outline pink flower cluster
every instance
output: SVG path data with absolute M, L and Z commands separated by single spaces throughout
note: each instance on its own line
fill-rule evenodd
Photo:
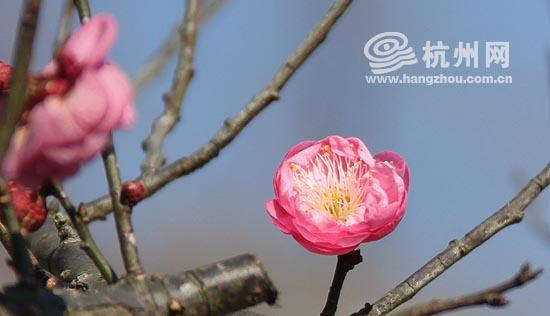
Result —
M 3 175 L 31 187 L 36 187 L 49 178 L 63 179 L 76 173 L 82 164 L 94 158 L 107 144 L 113 131 L 118 128 L 127 128 L 132 125 L 135 117 L 135 109 L 133 103 L 133 89 L 127 76 L 120 67 L 105 60 L 117 36 L 118 28 L 116 21 L 111 15 L 101 14 L 96 16 L 73 33 L 62 46 L 59 53 L 38 77 L 45 83 L 46 94 L 41 96 L 31 104 L 14 134 L 10 148 L 2 167 Z
M 320 141 L 307 141 L 300 143 L 290 150 L 276 172 L 274 179 L 275 199 L 266 203 L 267 211 L 274 224 L 284 233 L 292 235 L 294 239 L 311 252 L 328 255 L 336 255 L 345 254 L 355 249 L 362 243 L 377 240 L 392 232 L 405 214 L 409 187 L 409 171 L 404 159 L 395 152 L 385 151 L 373 156 L 361 140 L 356 138 L 343 138 L 339 136 L 330 136 Z

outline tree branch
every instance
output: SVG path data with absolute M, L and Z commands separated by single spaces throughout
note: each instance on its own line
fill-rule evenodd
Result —
M 114 212 L 116 228 L 120 247 L 126 271 L 130 277 L 142 277 L 144 273 L 140 260 L 132 223 L 131 214 L 132 210 L 130 206 L 122 204 L 120 198 L 122 185 L 119 166 L 111 136 L 111 141 L 107 148 L 103 151 L 102 156 L 104 164 L 110 192 L 111 200 Z
M 81 240 L 67 220 L 63 213 L 57 211 L 59 207 L 57 203 L 51 203 L 48 207 L 49 211 L 48 218 L 39 230 L 31 234 L 27 238 L 27 243 L 29 248 L 35 255 L 41 266 L 55 276 L 57 280 L 62 282 L 63 287 L 76 289 L 84 291 L 89 290 L 94 290 L 107 285 L 107 283 L 98 269 L 96 265 L 81 246 Z
M 17 41 L 13 55 L 13 61 L 14 71 L 11 80 L 7 102 L 0 117 L 0 166 L 5 156 L 8 151 L 13 133 L 24 111 L 27 88 L 28 69 L 32 55 L 32 50 L 39 16 L 41 0 L 26 0 L 24 3 L 20 20 Z M 0 188 L 1 202 L 7 231 L 10 235 L 11 251 L 18 277 L 21 282 L 30 285 L 35 285 L 36 281 L 34 277 L 32 265 L 25 243 L 24 239 L 21 234 L 21 228 L 13 207 L 7 184 L 3 178 L 0 181 Z
M 490 307 L 501 307 L 507 305 L 509 302 L 503 294 L 509 291 L 519 287 L 537 278 L 543 271 L 542 269 L 532 270 L 529 264 L 525 264 L 521 268 L 519 272 L 512 278 L 500 284 L 476 293 L 470 294 L 463 296 L 446 300 L 436 299 L 429 302 L 412 307 L 403 311 L 391 315 L 394 316 L 426 316 L 433 315 L 444 312 L 456 310 L 462 308 L 482 305 L 486 305 Z
M 203 166 L 217 156 L 221 150 L 227 146 L 244 128 L 247 124 L 272 102 L 278 99 L 281 90 L 289 79 L 311 54 L 324 40 L 334 25 L 352 2 L 352 0 L 337 0 L 326 15 L 298 48 L 281 67 L 276 73 L 269 84 L 260 92 L 234 117 L 226 120 L 223 126 L 211 140 L 190 155 L 182 158 L 165 167 L 147 179 L 140 177 L 134 180 L 142 182 L 146 189 L 146 197 L 150 196 L 172 181 L 190 173 Z M 107 195 L 86 204 L 85 205 L 88 221 L 103 219 L 113 208 Z
M 334 316 L 336 312 L 340 294 L 345 278 L 348 272 L 352 270 L 356 265 L 362 262 L 362 257 L 360 253 L 360 248 L 347 254 L 338 256 L 337 263 L 332 283 L 329 292 L 325 306 L 320 316 Z
M 161 45 L 155 54 L 135 76 L 133 82 L 136 95 L 140 93 L 155 77 L 159 76 L 166 66 L 168 62 L 180 47 L 181 41 L 181 36 L 179 32 L 179 27 L 174 27 L 174 29 L 167 38 Z M 198 20 L 198 24 L 200 25 L 220 7 L 223 1 L 224 0 L 212 0 L 208 5 L 199 7 Z
M 528 184 L 510 201 L 497 212 L 478 225 L 460 239 L 451 241 L 448 247 L 433 258 L 417 271 L 410 276 L 396 287 L 388 292 L 372 306 L 366 303 L 366 307 L 351 316 L 359 316 L 364 315 L 375 316 L 386 314 L 410 299 L 425 286 L 435 279 L 455 263 L 503 229 L 510 225 L 518 223 L 523 219 L 525 209 L 550 183 L 550 164 L 548 164 L 537 176 L 530 180 Z
M 57 30 L 54 47 L 54 56 L 58 50 L 66 39 L 70 31 L 70 27 L 74 12 L 74 4 L 72 0 L 65 0 L 63 7 L 61 16 Z
M 65 315 L 105 315 L 109 316 L 142 315 L 181 315 L 188 316 L 195 315 L 216 316 L 223 315 L 264 302 L 271 304 L 275 303 L 278 293 L 257 257 L 246 254 L 175 275 L 164 276 L 154 275 L 141 281 L 134 279 L 124 279 L 111 286 L 91 292 L 79 293 L 55 290 L 53 294 L 48 292 L 30 291 L 17 287 L 8 289 L 4 294 L 0 294 L 0 315 L 27 315 L 33 310 L 33 314 Z M 49 302 L 46 306 L 36 306 L 42 302 Z
M 80 246 L 92 260 L 98 268 L 102 275 L 109 284 L 116 282 L 117 276 L 107 260 L 98 247 L 88 227 L 84 222 L 81 215 L 77 211 L 62 186 L 58 181 L 51 181 L 48 188 L 51 194 L 54 195 L 61 204 L 67 213 L 81 240 Z M 51 270 L 48 269 L 51 273 L 57 274 Z M 58 245 L 56 243 L 51 245 Z
M 91 15 L 91 12 L 88 0 L 73 0 L 78 12 L 80 21 L 83 25 L 85 23 L 90 19 Z
M 180 120 L 180 114 L 181 108 L 188 86 L 192 79 L 194 72 L 193 62 L 194 58 L 198 25 L 198 16 L 200 4 L 199 0 L 187 0 L 184 17 L 180 31 L 180 49 L 178 61 L 170 91 L 164 95 L 165 108 L 162 114 L 154 121 L 150 134 L 142 143 L 142 147 L 146 154 L 146 158 L 141 167 L 142 174 L 149 175 L 155 172 L 159 168 L 163 166 L 166 159 L 162 153 L 164 142 L 166 138 Z

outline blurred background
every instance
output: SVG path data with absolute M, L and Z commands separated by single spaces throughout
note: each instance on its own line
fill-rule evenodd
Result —
M 278 308 L 259 307 L 269 315 L 315 315 L 321 311 L 337 259 L 305 252 L 293 239 L 279 232 L 265 215 L 264 202 L 273 197 L 272 176 L 285 153 L 297 142 L 336 134 L 362 138 L 373 153 L 391 148 L 406 157 L 412 173 L 409 211 L 396 231 L 385 239 L 361 246 L 365 261 L 348 275 L 337 314 L 347 315 L 384 294 L 442 249 L 501 207 L 548 162 L 550 156 L 549 41 L 548 4 L 544 1 L 517 2 L 489 1 L 416 1 L 374 0 L 354 2 L 324 43 L 299 70 L 283 90 L 281 100 L 268 107 L 218 157 L 202 169 L 175 182 L 135 208 L 134 219 L 138 245 L 147 272 L 174 273 L 250 251 L 261 257 L 281 294 Z M 324 15 L 332 2 L 323 0 L 231 1 L 226 2 L 200 26 L 195 62 L 196 72 L 183 105 L 182 121 L 168 139 L 165 148 L 170 161 L 192 152 L 213 136 L 226 117 L 234 115 L 271 79 L 272 75 Z M 406 69 L 413 74 L 474 74 L 513 75 L 512 85 L 367 85 L 363 77 L 371 72 L 362 50 L 367 40 L 379 32 L 403 31 L 420 59 L 425 40 L 442 41 L 454 48 L 458 41 L 510 41 L 510 68 L 484 69 L 484 50 L 480 49 L 480 69 L 429 70 L 421 62 Z M 449 297 L 484 288 L 511 277 L 525 261 L 548 270 L 550 263 L 550 240 L 544 221 L 550 222 L 549 195 L 547 191 L 529 208 L 525 222 L 508 228 L 465 258 L 415 296 L 415 303 L 435 297 Z M 117 1 L 95 0 L 90 2 L 93 12 L 110 12 L 119 19 L 120 37 L 110 57 L 134 76 L 182 19 L 184 1 Z M 139 145 L 149 132 L 152 121 L 162 110 L 161 94 L 169 89 L 176 60 L 136 98 L 140 116 L 134 130 L 115 135 L 124 179 L 135 177 L 144 156 Z M 459 311 L 452 315 L 547 315 L 549 309 L 550 277 L 549 271 L 530 285 L 510 293 L 511 304 L 505 309 L 491 310 L 485 307 Z M 32 68 L 37 71 L 49 61 L 62 2 L 45 0 Z M 108 191 L 101 163 L 97 159 L 66 185 L 74 202 L 88 201 Z M 21 1 L 0 1 L 0 60 L 10 61 Z M 118 271 L 123 271 L 112 218 L 92 224 L 94 236 Z M 2 264 L 0 268 L 0 284 L 13 281 L 11 272 Z M 0 250 L 0 259 L 6 259 L 5 250 Z

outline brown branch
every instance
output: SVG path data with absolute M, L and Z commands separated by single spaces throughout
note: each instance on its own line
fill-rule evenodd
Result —
M 122 204 L 120 197 L 122 185 L 119 166 L 111 136 L 111 141 L 107 148 L 103 151 L 102 156 L 108 182 L 114 213 L 116 228 L 120 247 L 126 271 L 130 277 L 141 277 L 144 273 L 140 260 L 132 223 L 131 214 L 132 210 L 130 206 Z
M 67 213 L 81 240 L 80 247 L 83 249 L 96 265 L 103 276 L 108 283 L 113 283 L 116 281 L 117 277 L 114 271 L 107 260 L 98 247 L 87 225 L 83 220 L 81 214 L 78 212 L 60 183 L 56 181 L 51 181 L 48 188 L 49 192 L 59 201 Z M 50 272 L 55 273 L 48 269 Z
M 133 81 L 136 95 L 140 93 L 153 79 L 160 75 L 165 68 L 168 62 L 180 47 L 181 41 L 181 36 L 178 31 L 179 27 L 174 27 L 174 29 L 160 47 L 154 55 L 136 75 Z M 220 7 L 223 1 L 224 0 L 212 0 L 209 4 L 200 8 L 198 15 L 198 24 L 200 25 Z
M 550 183 L 550 164 L 548 164 L 537 176 L 530 180 L 528 184 L 510 201 L 498 211 L 478 225 L 460 239 L 451 241 L 448 247 L 433 258 L 417 271 L 410 276 L 396 287 L 388 292 L 371 307 L 368 303 L 365 308 L 353 314 L 353 316 L 368 315 L 370 316 L 386 314 L 410 299 L 425 286 L 438 277 L 454 264 L 503 229 L 510 225 L 518 223 L 523 219 L 525 209 Z
M 41 266 L 55 276 L 60 284 L 56 284 L 68 288 L 82 290 L 93 290 L 108 285 L 95 264 L 85 251 L 81 246 L 81 240 L 68 221 L 64 214 L 58 211 L 59 206 L 53 203 L 48 204 L 49 213 L 48 218 L 39 230 L 31 234 L 27 238 L 27 243 L 29 248 L 35 255 Z
M 74 4 L 72 0 L 65 0 L 63 7 L 61 16 L 57 30 L 54 47 L 54 56 L 58 50 L 66 39 L 70 31 L 71 22 L 75 11 L 74 8 Z
M 166 159 L 162 153 L 165 139 L 180 120 L 180 113 L 182 104 L 188 87 L 194 74 L 193 62 L 195 53 L 196 40 L 198 25 L 198 15 L 200 4 L 200 0 L 187 0 L 184 17 L 180 31 L 180 45 L 179 56 L 170 91 L 164 95 L 165 108 L 162 114 L 154 121 L 150 134 L 142 143 L 142 147 L 146 154 L 146 158 L 141 167 L 142 174 L 147 175 L 153 174 L 159 168 L 163 166 Z
M 29 291 L 19 287 L 9 289 L 0 295 L 0 315 L 7 315 L 108 315 L 116 316 L 135 315 L 196 315 L 215 316 L 228 314 L 264 302 L 271 304 L 276 302 L 277 292 L 259 259 L 252 255 L 246 254 L 175 275 L 163 276 L 157 274 L 140 281 L 135 279 L 124 279 L 111 286 L 84 293 L 69 292 L 62 290 L 55 290 L 53 294 L 48 292 Z
M 152 195 L 169 183 L 200 168 L 217 156 L 220 152 L 224 148 L 246 127 L 248 123 L 270 104 L 279 98 L 280 92 L 289 79 L 311 54 L 324 40 L 334 25 L 352 2 L 352 0 L 337 0 L 326 15 L 298 48 L 281 67 L 276 73 L 269 84 L 260 92 L 234 117 L 226 120 L 223 126 L 211 140 L 191 154 L 172 163 L 150 177 L 146 180 L 139 176 L 135 181 L 142 181 L 146 189 L 145 198 Z M 105 196 L 85 204 L 88 220 L 104 219 L 107 214 L 111 212 L 112 206 L 108 196 Z
M 521 268 L 519 272 L 512 278 L 500 284 L 478 292 L 455 298 L 442 300 L 436 299 L 429 302 L 412 307 L 403 311 L 391 315 L 394 316 L 426 316 L 438 314 L 443 312 L 452 311 L 463 308 L 484 305 L 491 307 L 503 307 L 509 303 L 508 299 L 503 294 L 509 291 L 519 287 L 537 278 L 542 273 L 542 269 L 532 270 L 529 264 L 525 264 Z
M 91 12 L 88 0 L 72 0 L 74 1 L 74 5 L 77 9 L 79 16 L 80 21 L 82 24 L 87 22 L 90 18 L 91 16 Z
M 325 306 L 320 316 L 334 316 L 336 312 L 340 294 L 344 281 L 348 272 L 352 270 L 356 265 L 362 262 L 362 257 L 359 248 L 347 254 L 338 256 L 337 263 L 332 283 L 329 292 Z

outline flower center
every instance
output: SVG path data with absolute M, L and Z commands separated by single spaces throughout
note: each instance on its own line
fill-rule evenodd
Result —
M 311 208 L 328 212 L 336 221 L 345 221 L 349 215 L 353 213 L 363 205 L 364 197 L 366 193 L 365 176 L 368 170 L 368 165 L 359 160 L 353 161 L 347 158 L 338 156 L 329 151 L 325 151 L 316 155 L 316 156 L 306 168 L 296 164 L 291 165 L 293 172 L 295 183 L 301 200 L 307 203 Z

